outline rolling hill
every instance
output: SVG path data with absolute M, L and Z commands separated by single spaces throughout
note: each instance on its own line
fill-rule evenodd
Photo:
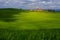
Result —
M 37 12 L 26 10 L 16 9 L 8 8 L 6 9 L 0 9 L 0 28 L 8 28 L 13 29 L 26 30 L 24 29 L 34 30 L 45 29 L 49 29 L 60 28 L 60 12 L 51 12 L 45 11 Z

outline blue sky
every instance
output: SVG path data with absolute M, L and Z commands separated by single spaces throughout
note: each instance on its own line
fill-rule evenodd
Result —
M 60 0 L 0 0 L 0 8 L 18 8 L 29 9 L 33 9 L 37 7 L 39 7 L 43 9 L 60 9 Z

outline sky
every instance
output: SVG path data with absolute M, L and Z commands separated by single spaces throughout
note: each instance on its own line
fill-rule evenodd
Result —
M 38 7 L 42 9 L 60 9 L 60 0 L 0 0 L 0 8 L 16 8 L 29 9 L 34 9 Z

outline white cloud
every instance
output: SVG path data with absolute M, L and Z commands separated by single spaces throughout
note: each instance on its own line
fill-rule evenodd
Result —
M 21 1 L 19 2 L 22 4 L 26 3 L 27 2 Z
M 52 4 L 52 2 L 47 2 L 47 4 Z
M 37 0 L 27 0 L 30 1 L 35 2 Z
M 0 0 L 1 1 L 3 0 Z
M 36 3 L 31 3 L 26 5 L 31 6 L 35 4 Z
M 11 6 L 15 7 L 16 5 L 16 7 L 25 6 L 23 5 L 28 6 L 27 8 L 28 8 L 30 7 L 29 6 L 33 8 L 36 6 L 42 6 L 44 9 L 45 7 L 48 8 L 45 6 L 50 6 L 50 8 L 54 8 L 57 7 L 58 9 L 58 5 L 60 8 L 59 4 L 60 6 L 60 1 L 56 0 L 52 1 L 42 0 L 0 0 L 0 5 L 1 3 L 0 7 L 1 6 L 3 5 L 7 7 L 8 5 L 8 7 Z M 56 5 L 57 5 L 57 6 L 56 7 Z
M 42 3 L 46 3 L 46 1 L 42 1 Z

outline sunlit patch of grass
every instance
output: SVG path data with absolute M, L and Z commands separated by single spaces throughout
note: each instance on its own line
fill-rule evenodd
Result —
M 23 21 L 24 20 L 30 21 L 28 20 L 33 21 L 37 21 L 44 20 L 48 20 L 52 19 L 50 15 L 51 14 L 48 14 L 43 12 L 39 13 L 41 12 L 31 12 L 27 13 L 22 13 L 20 17 Z
M 16 25 L 18 29 L 36 29 L 47 28 L 60 28 L 59 25 L 60 27 L 59 23 L 60 25 L 60 20 L 59 22 L 60 18 L 59 20 L 60 16 L 59 18 L 60 13 L 59 15 L 57 14 L 46 12 L 27 12 L 29 13 L 24 13 L 18 14 L 16 18 L 19 19 L 15 21 L 15 25 Z M 57 26 L 58 26 L 59 27 L 57 27 Z

